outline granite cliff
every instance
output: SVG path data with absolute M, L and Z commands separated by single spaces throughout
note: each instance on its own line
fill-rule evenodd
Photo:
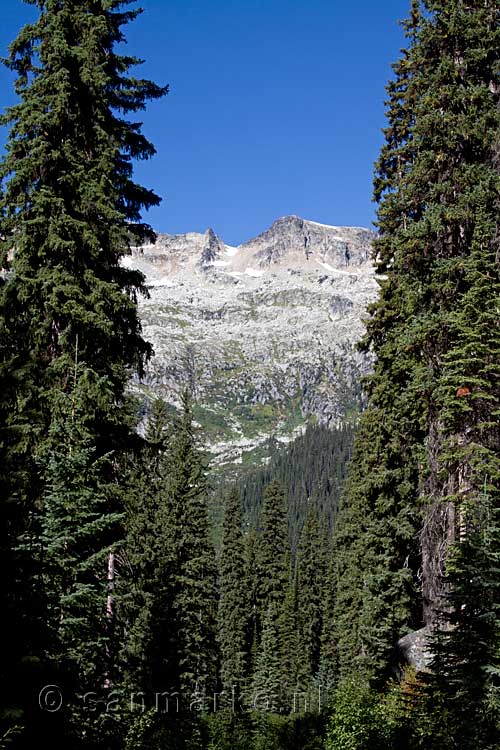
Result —
M 153 343 L 155 354 L 143 383 L 134 383 L 134 389 L 148 396 L 156 392 L 175 406 L 182 388 L 189 383 L 197 393 L 196 417 L 204 429 L 213 460 L 221 465 L 265 460 L 265 445 L 271 435 L 284 442 L 292 440 L 310 419 L 327 426 L 354 418 L 359 405 L 361 376 L 370 365 L 355 349 L 363 330 L 362 320 L 368 304 L 377 295 L 377 284 L 369 257 L 374 234 L 369 229 L 327 226 L 292 216 L 281 218 L 259 236 L 237 247 L 230 247 L 209 228 L 205 234 L 159 235 L 156 244 L 135 249 L 125 263 L 141 270 L 146 276 L 151 298 L 139 303 L 145 337 Z

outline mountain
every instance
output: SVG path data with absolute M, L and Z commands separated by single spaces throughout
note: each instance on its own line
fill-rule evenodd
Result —
M 156 244 L 135 249 L 125 260 L 128 266 L 138 268 L 145 274 L 151 297 L 139 303 L 145 337 L 153 343 L 155 354 L 143 383 L 134 383 L 134 389 L 147 396 L 157 393 L 174 405 L 178 403 L 180 390 L 188 384 L 194 388 L 197 397 L 196 420 L 203 426 L 213 460 L 220 465 L 259 462 L 266 458 L 266 447 L 270 436 L 285 444 L 302 432 L 309 421 L 325 426 L 335 426 L 353 419 L 359 407 L 361 377 L 370 364 L 355 348 L 363 330 L 362 320 L 369 302 L 377 295 L 377 284 L 369 257 L 374 233 L 368 229 L 329 226 L 292 216 L 281 218 L 259 236 L 237 247 L 228 246 L 209 228 L 205 234 L 159 235 Z

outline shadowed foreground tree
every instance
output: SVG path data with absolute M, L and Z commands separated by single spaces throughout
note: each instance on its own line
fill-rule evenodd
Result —
M 10 47 L 7 64 L 16 77 L 15 88 L 19 100 L 1 119 L 10 132 L 0 170 L 2 182 L 0 266 L 7 271 L 0 284 L 0 410 L 4 421 L 0 445 L 2 465 L 2 524 L 6 534 L 0 546 L 15 550 L 15 571 L 5 582 L 5 624 L 9 637 L 9 654 L 2 662 L 2 685 L 11 695 L 2 697 L 2 706 L 17 704 L 17 716 L 40 741 L 36 728 L 40 722 L 37 685 L 46 679 L 29 672 L 28 665 L 42 665 L 54 657 L 53 645 L 43 624 L 47 619 L 42 582 L 44 561 L 39 540 L 43 521 L 46 477 L 37 456 L 44 451 L 50 434 L 53 445 L 59 394 L 71 392 L 75 360 L 83 363 L 94 376 L 94 407 L 80 418 L 87 443 L 95 452 L 94 468 L 102 471 L 102 486 L 110 486 L 117 470 L 120 450 L 132 439 L 124 392 L 131 373 L 140 372 L 151 349 L 142 338 L 136 305 L 138 294 L 145 292 L 142 275 L 123 266 L 120 259 L 130 251 L 131 240 L 152 234 L 141 220 L 141 211 L 159 203 L 158 196 L 133 181 L 132 161 L 151 157 L 155 150 L 128 116 L 144 108 L 146 101 L 161 97 L 167 90 L 130 74 L 138 59 L 117 53 L 117 45 L 124 41 L 123 27 L 137 16 L 138 11 L 123 8 L 130 3 L 116 0 L 37 0 L 38 19 L 24 27 Z M 74 562 L 79 567 L 102 552 L 99 534 Z M 115 501 L 102 503 L 102 517 L 116 513 Z M 58 642 L 57 649 L 74 649 L 75 643 Z M 88 491 L 83 480 L 81 503 L 85 503 Z M 98 461 L 112 450 L 114 461 Z M 47 524 L 43 544 L 51 545 Z M 105 583 L 107 564 L 100 569 Z

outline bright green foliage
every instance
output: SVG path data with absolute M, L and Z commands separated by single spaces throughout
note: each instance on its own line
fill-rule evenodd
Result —
M 223 529 L 223 536 L 219 567 L 218 639 L 220 653 L 220 670 L 222 686 L 226 694 L 226 699 L 232 700 L 233 689 L 237 695 L 244 689 L 249 671 L 249 662 L 250 658 L 248 633 L 250 618 L 250 594 L 246 577 L 245 550 L 242 527 L 242 516 L 239 496 L 233 492 L 227 497 Z
M 251 719 L 249 714 L 236 713 L 231 710 L 225 709 L 209 715 L 205 719 L 208 725 L 210 739 L 207 746 L 207 750 L 248 750 L 253 747 L 252 740 L 253 728 Z
M 341 683 L 336 691 L 334 712 L 330 725 L 325 746 L 326 750 L 390 750 L 392 746 L 392 731 L 383 710 L 383 706 L 377 693 L 354 677 Z

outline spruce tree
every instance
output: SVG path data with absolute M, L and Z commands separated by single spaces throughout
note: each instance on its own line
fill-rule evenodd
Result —
M 411 51 L 421 20 L 418 2 L 413 2 L 410 17 L 404 26 L 410 45 L 394 68 L 395 77 L 388 87 L 386 141 L 376 168 L 375 197 L 379 202 L 378 220 L 379 236 L 374 244 L 373 257 L 380 284 L 379 298 L 371 308 L 362 348 L 375 354 L 374 371 L 365 384 L 369 404 L 360 421 L 353 456 L 337 522 L 333 549 L 335 573 L 330 596 L 333 608 L 322 641 L 329 654 L 324 665 L 332 679 L 333 655 L 342 676 L 350 676 L 353 663 L 370 678 L 383 678 L 396 640 L 406 629 L 418 626 L 420 615 L 417 594 L 420 557 L 418 546 L 418 479 L 419 443 L 423 436 L 420 408 L 410 387 L 418 362 L 408 344 L 407 316 L 409 303 L 403 274 L 394 270 L 398 254 L 417 209 L 412 198 L 402 191 L 402 185 L 414 159 L 413 126 L 413 96 L 410 85 L 415 73 Z
M 259 576 L 256 562 L 258 554 L 258 541 L 257 530 L 252 525 L 247 531 L 244 537 L 245 567 L 245 578 L 249 600 L 249 605 L 247 631 L 247 651 L 249 654 L 249 667 L 251 675 L 255 672 L 258 644 L 259 610 L 258 608 L 259 600 L 258 594 L 259 590 Z
M 369 407 L 361 422 L 348 488 L 338 528 L 341 550 L 337 597 L 339 656 L 347 670 L 353 657 L 364 663 L 370 676 L 382 676 L 398 634 L 422 623 L 415 606 L 421 604 L 415 594 L 416 574 L 419 568 L 415 513 L 421 503 L 424 516 L 421 539 L 423 624 L 433 627 L 448 585 L 442 576 L 447 548 L 461 530 L 461 503 L 472 499 L 498 472 L 498 379 L 497 375 L 498 329 L 489 316 L 498 301 L 498 266 L 496 262 L 498 229 L 498 169 L 493 165 L 498 133 L 498 10 L 495 2 L 414 2 L 408 28 L 410 45 L 399 65 L 389 107 L 389 127 L 376 182 L 380 236 L 376 243 L 374 258 L 382 275 L 379 300 L 371 311 L 365 343 L 376 355 L 374 373 L 368 383 Z
M 48 646 L 49 665 L 66 695 L 66 712 L 71 712 L 74 739 L 97 741 L 101 734 L 98 724 L 99 712 L 89 715 L 78 696 L 89 691 L 102 696 L 115 677 L 114 666 L 114 575 L 107 580 L 106 571 L 110 572 L 109 561 L 113 562 L 122 519 L 121 506 L 121 493 L 110 470 L 113 458 L 112 454 L 99 456 L 96 452 L 92 434 L 85 425 L 95 397 L 101 386 L 98 379 L 88 370 L 82 373 L 69 393 L 61 393 L 54 415 L 46 446 L 40 460 L 44 465 L 45 488 L 40 544 L 43 554 L 43 586 L 47 604 Z
M 258 627 L 259 631 L 271 604 L 278 613 L 284 600 L 289 578 L 288 570 L 289 550 L 287 515 L 285 497 L 282 487 L 277 481 L 272 481 L 265 490 L 263 504 L 260 515 L 259 526 L 260 534 L 257 545 L 256 557 L 257 585 L 257 613 L 259 618 Z
M 300 638 L 301 648 L 305 656 L 308 680 L 311 681 L 318 676 L 320 660 L 322 625 L 322 601 L 324 592 L 326 573 L 326 559 L 325 538 L 315 513 L 310 511 L 302 534 L 297 565 L 299 573 L 298 591 L 300 618 Z
M 297 585 L 292 572 L 286 501 L 282 486 L 274 480 L 266 488 L 260 515 L 255 564 L 257 580 L 256 585 L 255 628 L 254 690 L 265 690 L 266 679 L 271 711 L 288 711 L 292 710 L 294 693 L 300 688 L 305 676 L 301 669 L 300 634 L 300 622 Z
M 490 317 L 499 298 L 499 276 L 497 258 L 499 173 L 493 162 L 500 124 L 498 107 L 500 90 L 498 69 L 499 29 L 498 8 L 495 2 L 457 2 L 431 2 L 424 4 L 430 15 L 424 20 L 413 54 L 418 72 L 412 83 L 415 102 L 414 140 L 418 146 L 405 189 L 417 197 L 425 213 L 412 229 L 413 252 L 407 252 L 404 260 L 410 292 L 418 300 L 410 343 L 421 358 L 425 369 L 417 383 L 426 416 L 426 475 L 421 487 L 426 506 L 423 546 L 423 590 L 427 621 L 431 626 L 446 590 L 441 575 L 445 558 L 440 537 L 446 535 L 449 543 L 457 538 L 462 502 L 478 496 L 484 486 L 498 471 L 498 430 L 496 417 L 499 397 L 497 367 L 499 347 L 498 329 Z
M 427 693 L 430 705 L 444 708 L 444 715 L 434 714 L 433 735 L 440 735 L 443 747 L 462 747 L 466 750 L 479 747 L 491 750 L 496 746 L 500 730 L 498 691 L 500 687 L 500 511 L 490 494 L 485 493 L 471 504 L 463 507 L 465 526 L 462 540 L 451 549 L 448 557 L 446 580 L 449 592 L 445 600 L 436 631 L 430 642 L 433 659 L 431 673 L 427 678 Z
M 118 1 L 37 0 L 38 18 L 22 30 L 10 48 L 7 64 L 16 76 L 15 87 L 19 100 L 1 120 L 11 130 L 0 168 L 2 184 L 0 265 L 6 272 L 0 285 L 0 411 L 5 422 L 0 449 L 5 472 L 2 511 L 8 536 L 2 546 L 15 551 L 17 573 L 7 582 L 6 625 L 11 634 L 9 658 L 3 666 L 2 684 L 14 684 L 19 662 L 35 664 L 46 654 L 51 661 L 60 647 L 51 653 L 44 638 L 44 596 L 39 587 L 43 576 L 43 557 L 30 553 L 40 549 L 43 515 L 46 478 L 37 457 L 44 452 L 54 432 L 59 394 L 70 392 L 75 360 L 83 361 L 95 380 L 94 406 L 83 419 L 87 445 L 95 448 L 95 461 L 125 444 L 131 434 L 124 409 L 126 385 L 131 374 L 141 371 L 151 348 L 142 340 L 136 307 L 137 295 L 144 291 L 143 276 L 120 265 L 121 257 L 130 252 L 132 237 L 143 238 L 150 229 L 140 221 L 140 211 L 158 203 L 157 195 L 133 182 L 132 160 L 151 157 L 155 150 L 128 116 L 143 108 L 148 100 L 160 97 L 166 90 L 130 75 L 130 68 L 139 61 L 118 53 L 116 47 L 124 40 L 122 27 L 137 16 L 137 10 L 126 11 Z M 37 700 L 31 689 L 45 677 L 22 678 L 24 711 Z M 102 485 L 109 487 L 119 462 L 117 453 L 113 461 L 103 463 Z M 112 503 L 102 508 L 103 515 L 112 517 L 116 509 Z M 82 487 L 82 504 L 88 498 Z
M 174 555 L 172 530 L 168 520 L 169 449 L 171 440 L 171 428 L 165 403 L 160 399 L 154 399 L 150 409 L 144 443 L 138 453 L 131 455 L 125 485 L 125 537 L 122 556 L 124 561 L 118 595 L 118 613 L 122 629 L 125 635 L 122 652 L 123 676 L 125 684 L 132 690 L 143 691 L 151 700 L 156 691 L 163 692 L 175 681 L 172 664 L 173 658 L 171 652 L 176 646 L 171 642 L 173 597 Z
M 206 502 L 206 472 L 202 456 L 198 447 L 193 422 L 191 395 L 184 393 L 182 403 L 182 411 L 175 426 L 169 458 L 168 502 L 165 506 L 166 516 L 163 521 L 172 530 L 172 544 L 174 551 L 175 588 L 173 604 L 173 612 L 177 641 L 178 683 L 183 696 L 193 695 L 197 689 L 213 690 L 216 674 L 216 602 L 214 551 L 210 540 L 208 516 Z
M 275 603 L 271 601 L 263 618 L 261 639 L 253 682 L 253 704 L 256 711 L 260 713 L 276 713 L 285 709 L 286 690 L 283 681 L 283 673 L 282 652 L 280 640 L 280 633 L 282 625 L 282 612 L 277 607 Z
M 226 700 L 232 701 L 233 691 L 237 697 L 244 689 L 249 672 L 248 630 L 250 619 L 250 597 L 247 587 L 245 564 L 245 551 L 242 527 L 242 516 L 239 495 L 234 491 L 227 497 L 223 528 L 222 548 L 220 557 L 219 572 L 218 640 L 219 644 L 221 681 Z

